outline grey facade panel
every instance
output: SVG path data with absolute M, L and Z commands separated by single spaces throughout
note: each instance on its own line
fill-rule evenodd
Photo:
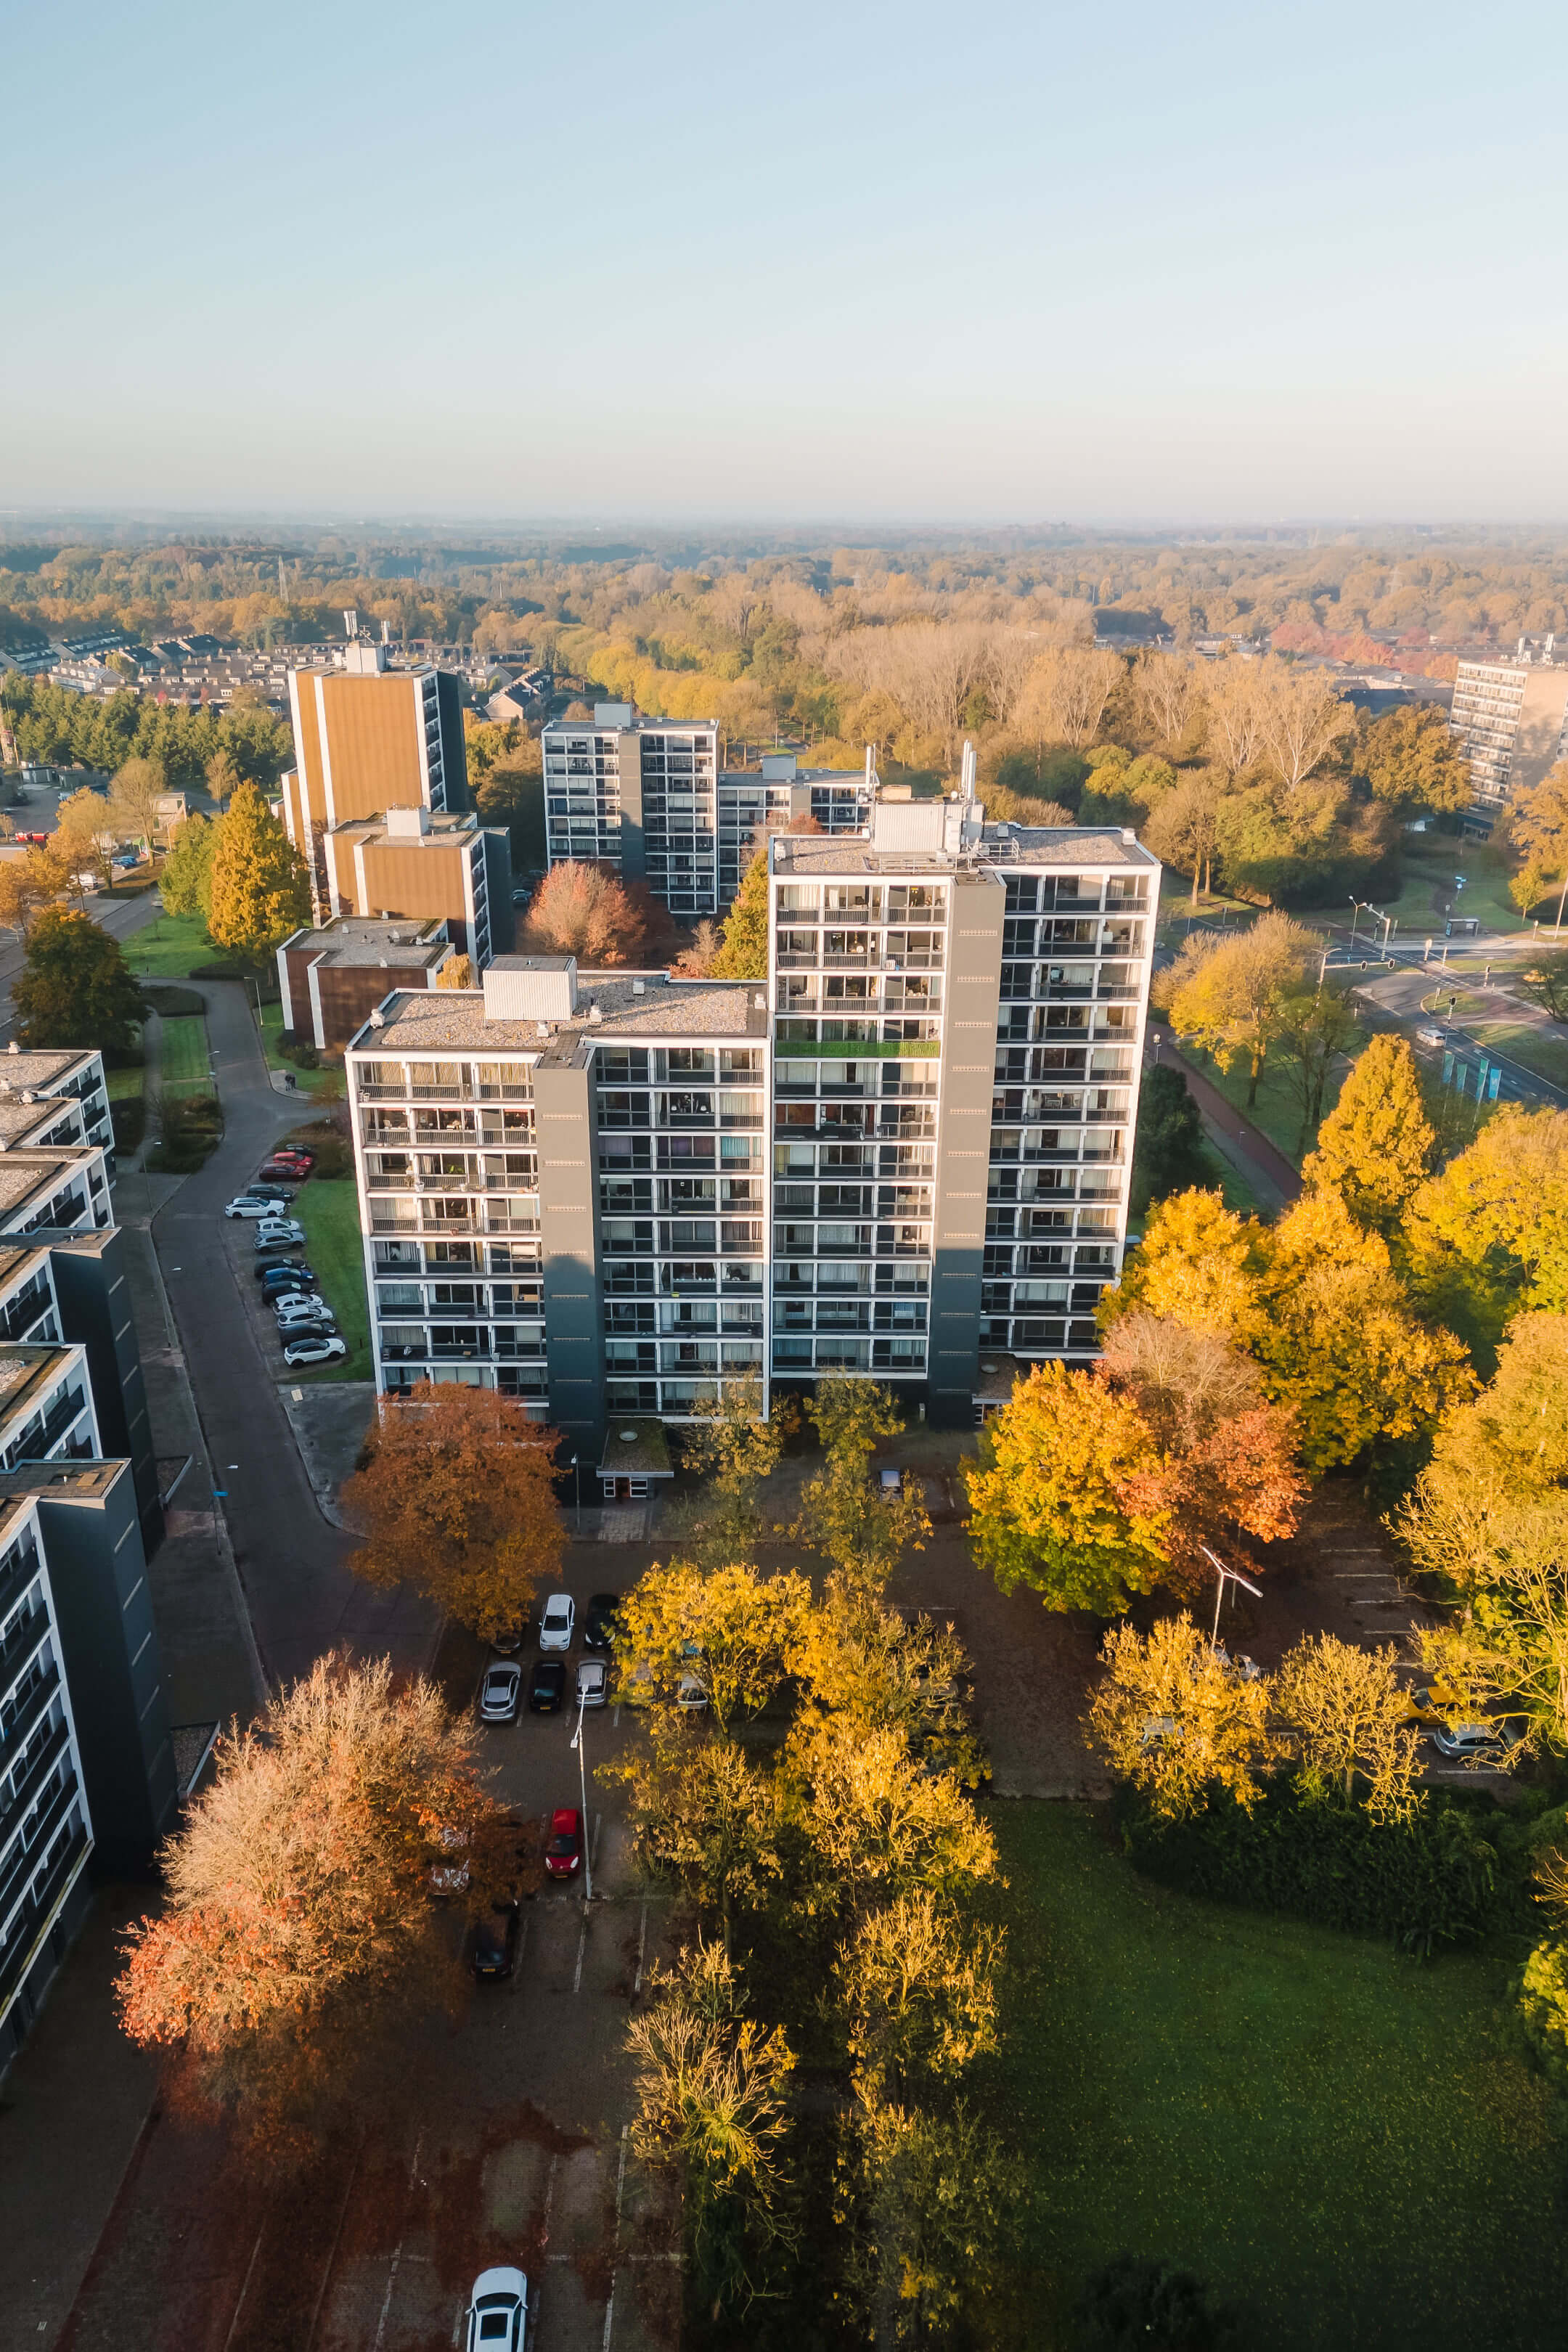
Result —
M 473 806 L 468 781 L 461 681 L 449 672 L 437 672 L 437 700 L 441 740 L 446 808 L 452 813 L 468 813 Z
M 35 1493 L 99 1861 L 108 1871 L 133 1874 L 148 1869 L 158 1844 L 173 1827 L 179 1797 L 161 1671 L 161 1661 L 129 1465 L 100 1494 L 50 1493 L 56 1465 L 25 1464 L 5 1481 L 5 1491 Z
M 933 1424 L 968 1425 L 978 1377 L 981 1294 L 1005 889 L 994 872 L 982 871 L 955 876 L 949 941 L 948 984 L 932 1240 L 932 1355 L 928 1411 Z
M 492 955 L 511 953 L 515 940 L 516 915 L 512 901 L 513 881 L 509 832 L 504 828 L 486 827 L 482 835 L 486 885 Z
M 584 1053 L 564 1066 L 536 1065 L 533 1076 L 538 1156 L 544 1318 L 552 1421 L 580 1449 L 601 1444 L 604 1429 L 603 1302 L 598 1261 L 594 1089 L 588 1055 Z
M 621 876 L 626 882 L 642 882 L 646 877 L 646 835 L 643 810 L 640 738 L 635 731 L 622 731 L 617 738 L 620 812 Z
M 143 1546 L 148 1552 L 155 1549 L 164 1532 L 155 1457 L 121 1236 L 110 1227 L 79 1236 L 43 1228 L 33 1237 L 49 1246 L 51 1273 L 61 1313 L 62 1337 L 84 1346 L 104 1455 L 130 1459 Z

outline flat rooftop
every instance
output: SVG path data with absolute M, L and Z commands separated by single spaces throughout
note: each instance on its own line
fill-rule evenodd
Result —
M 306 954 L 329 966 L 339 968 L 374 968 L 387 965 L 427 969 L 439 965 L 451 951 L 446 939 L 434 935 L 440 929 L 439 924 L 397 919 L 343 918 L 321 928 L 299 932 L 284 944 L 290 952 Z
M 59 1345 L 11 1343 L 0 1345 L 0 1428 L 9 1424 L 31 1408 L 38 1395 L 80 1352 L 76 1347 Z
M 98 1147 L 61 1145 L 40 1150 L 9 1148 L 0 1150 L 0 1218 L 10 1216 L 36 1193 L 49 1191 L 64 1178 L 100 1157 Z
M 454 1053 L 522 1053 L 553 1064 L 570 1060 L 581 1044 L 595 1041 L 669 1037 L 763 1042 L 769 1033 L 764 983 L 751 982 L 670 982 L 665 974 L 644 978 L 640 994 L 633 976 L 579 975 L 576 1011 L 570 1019 L 551 1022 L 549 1038 L 541 1037 L 537 1019 L 486 1020 L 483 991 L 399 991 L 393 993 L 379 1028 L 366 1024 L 351 1042 L 351 1049 L 372 1056 L 390 1053 L 416 1057 Z
M 20 1464 L 10 1472 L 0 1472 L 0 1503 L 10 1506 L 7 1519 L 0 1524 L 0 1542 L 10 1519 L 32 1498 L 84 1502 L 100 1502 L 131 1468 L 128 1459 L 94 1459 L 71 1463 L 42 1460 Z
M 449 843 L 453 838 L 480 830 L 480 819 L 474 813 L 425 811 L 426 831 L 392 831 L 385 814 L 342 820 L 322 831 L 335 842 L 359 842 L 414 848 Z
M 91 1058 L 91 1049 L 63 1049 L 58 1050 L 8 1051 L 0 1055 L 0 1097 L 7 1091 L 46 1088 Z
M 773 872 L 798 875 L 949 876 L 1021 866 L 1067 870 L 1134 868 L 1158 872 L 1161 861 L 1134 839 L 1125 839 L 1121 828 L 1025 827 L 1009 824 L 985 826 L 982 842 L 956 854 L 937 850 L 877 850 L 861 835 L 770 835 L 774 854 Z

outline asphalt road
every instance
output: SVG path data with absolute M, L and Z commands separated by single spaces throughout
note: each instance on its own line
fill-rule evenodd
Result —
M 163 910 L 157 891 L 150 888 L 135 898 L 115 898 L 100 895 L 88 896 L 84 910 L 102 928 L 121 941 L 152 923 Z M 0 950 L 0 1038 L 7 1037 L 15 1023 L 11 989 L 23 966 L 23 949 L 12 934 L 5 934 L 6 944 Z
M 405 1670 L 426 1664 L 438 1630 L 435 1612 L 411 1595 L 380 1593 L 354 1578 L 346 1564 L 353 1540 L 322 1517 L 277 1392 L 277 1366 L 267 1358 L 239 1295 L 225 1241 L 224 1204 L 248 1181 L 279 1136 L 301 1122 L 302 1105 L 273 1090 L 241 984 L 204 981 L 212 1066 L 224 1109 L 225 1139 L 204 1169 L 187 1180 L 153 1221 L 153 1236 L 191 1380 L 261 1659 L 274 1684 L 298 1678 L 323 1652 L 342 1645 L 360 1654 L 388 1654 Z

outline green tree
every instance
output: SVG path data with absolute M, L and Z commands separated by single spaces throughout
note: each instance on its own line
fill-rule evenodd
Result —
M 54 906 L 39 914 L 29 935 L 23 967 L 12 991 L 23 1044 L 29 1048 L 98 1048 L 114 1053 L 128 1050 L 142 1011 L 141 990 L 125 962 L 119 942 L 84 913 Z
M 732 905 L 723 923 L 721 944 L 711 968 L 714 977 L 731 979 L 765 979 L 769 961 L 769 887 L 766 852 L 758 852 L 745 870 Z
M 47 845 L 64 860 L 73 878 L 84 875 L 89 877 L 88 887 L 105 884 L 109 877 L 112 827 L 105 798 L 87 786 L 60 800 L 57 810 L 56 829 Z
M 1402 814 L 1416 809 L 1449 814 L 1468 807 L 1473 794 L 1468 758 L 1450 730 L 1445 711 L 1433 706 L 1405 706 L 1362 722 L 1355 755 L 1356 772 L 1365 777 L 1374 799 Z
M 855 2217 L 848 2236 L 847 2273 L 869 2339 L 880 2347 L 953 2343 L 964 2320 L 983 2300 L 996 2271 L 996 2250 L 1005 2217 L 1017 2198 L 1018 2174 L 998 2138 L 962 2100 L 943 2112 L 886 2103 L 862 2084 L 846 2126 L 839 2197 Z
M 1142 1413 L 1130 1398 L 1116 1395 L 1092 1376 L 1053 1362 L 1036 1366 L 1001 1412 L 988 1419 L 980 1435 L 978 1464 L 967 1470 L 972 1549 L 1005 1592 L 1027 1583 L 1054 1609 L 1084 1609 L 1107 1616 L 1121 1612 L 1132 1593 L 1152 1590 L 1164 1566 L 1167 1512 L 1127 1504 L 1132 1480 L 1159 1467 L 1159 1454 Z
M 1406 1207 L 1428 1172 L 1435 1138 L 1424 1107 L 1418 1076 L 1408 1042 L 1400 1035 L 1374 1034 L 1347 1076 L 1335 1106 L 1319 1128 L 1316 1150 L 1302 1166 L 1306 1181 L 1337 1191 L 1355 1221 L 1389 1237 L 1394 1233 Z
M 238 691 L 219 721 L 217 730 L 218 747 L 241 782 L 251 784 L 266 796 L 275 793 L 282 772 L 293 756 L 291 732 L 258 697 L 244 688 Z
M 1169 1063 L 1158 1063 L 1145 1074 L 1140 1095 L 1131 1181 L 1133 1208 L 1141 1210 L 1175 1192 L 1203 1183 L 1210 1170 L 1201 1117 L 1181 1070 Z
M 902 1415 L 887 1388 L 852 1377 L 825 1376 L 806 1407 L 828 1456 L 825 1472 L 807 1483 L 803 1493 L 803 1511 L 793 1530 L 795 1538 L 831 1559 L 840 1575 L 879 1592 L 906 1548 L 919 1548 L 931 1528 L 922 1500 L 907 1481 L 896 1494 L 884 1496 L 869 1475 L 869 1461 L 879 1439 L 898 1433 L 903 1427 Z
M 1304 991 L 1283 997 L 1275 1017 L 1273 1048 L 1275 1066 L 1299 1103 L 1300 1117 L 1296 1150 L 1300 1154 L 1319 1129 L 1325 1094 L 1336 1063 L 1351 1051 L 1358 1034 L 1354 1005 L 1348 992 L 1325 986 L 1315 992 Z
M 305 865 L 255 783 L 241 783 L 233 795 L 213 855 L 209 893 L 208 929 L 213 939 L 251 965 L 262 964 L 286 938 L 310 920 L 310 887 Z
M 765 1533 L 760 1502 L 763 1485 L 776 1468 L 794 1414 L 793 1402 L 781 1396 L 764 1417 L 761 1379 L 753 1375 L 722 1383 L 717 1402 L 698 1403 L 682 1438 L 683 1465 L 705 1482 L 698 1493 L 672 1505 L 665 1516 L 672 1539 L 707 1564 L 752 1560 Z
M 668 1710 L 652 1720 L 648 1739 L 623 1760 L 602 1769 L 602 1777 L 626 1789 L 628 1822 L 639 1865 L 651 1875 L 673 1878 L 700 1913 L 719 1919 L 724 1951 L 730 1953 L 737 1916 L 760 1911 L 784 1875 L 787 1826 L 776 1782 L 732 1738 L 707 1737 Z
M 160 898 L 165 911 L 173 915 L 206 914 L 210 898 L 212 866 L 221 827 L 198 812 L 186 819 L 174 833 L 159 880 Z

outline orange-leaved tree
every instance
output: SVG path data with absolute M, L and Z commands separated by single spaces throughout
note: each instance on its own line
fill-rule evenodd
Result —
M 273 1698 L 256 1726 L 220 1743 L 216 1778 L 162 1852 L 167 1904 L 132 1927 L 116 1992 L 121 2024 L 132 2039 L 165 2053 L 174 2096 L 195 2112 L 232 2111 L 253 2143 L 292 2153 L 366 2091 L 377 2053 L 405 2047 L 399 2032 L 456 1992 L 454 1941 L 431 1897 L 431 1866 L 446 1863 L 458 1906 L 474 1913 L 510 1889 L 517 1834 L 482 1785 L 467 1727 L 454 1718 L 431 1684 L 395 1684 L 386 1660 L 353 1667 L 328 1657 L 303 1681 Z
M 486 1641 L 521 1623 L 538 1583 L 556 1581 L 566 1539 L 552 1482 L 558 1433 L 528 1419 L 523 1408 L 493 1390 L 422 1381 L 404 1400 L 384 1402 L 368 1443 L 368 1460 L 342 1488 L 343 1506 L 366 1530 L 366 1540 L 352 1559 L 356 1573 L 379 1585 L 412 1584 Z
M 553 866 L 539 887 L 529 908 L 522 943 L 531 952 L 575 956 L 583 964 L 602 966 L 634 963 L 642 951 L 645 923 L 620 879 L 595 864 L 569 860 Z

